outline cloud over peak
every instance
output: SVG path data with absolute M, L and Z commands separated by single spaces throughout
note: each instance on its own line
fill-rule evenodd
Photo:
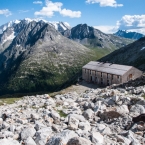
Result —
M 7 17 L 11 15 L 12 15 L 11 11 L 10 11 L 7 9 L 4 9 L 0 10 L 0 15 L 5 15 Z
M 63 8 L 65 9 L 62 9 L 63 3 L 59 2 L 53 2 L 49 0 L 46 0 L 46 6 L 41 9 L 40 11 L 37 11 L 33 14 L 37 16 L 39 15 L 40 16 L 45 16 L 50 17 L 54 16 L 54 13 L 57 12 L 63 16 L 65 17 L 67 16 L 71 18 L 77 18 L 81 17 L 81 12 L 79 11 L 74 11 L 67 9 Z
M 113 7 L 122 7 L 123 5 L 124 4 L 119 4 L 115 1 L 117 0 L 86 0 L 86 2 L 91 4 L 98 3 L 99 3 L 101 7 L 108 7 L 106 6 Z

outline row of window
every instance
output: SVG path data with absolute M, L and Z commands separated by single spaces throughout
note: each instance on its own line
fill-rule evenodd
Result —
M 113 80 L 113 76 L 115 75 L 112 74 L 108 74 L 107 72 L 107 80 L 109 77 L 109 75 L 111 75 L 111 79 Z M 92 74 L 92 71 L 90 70 L 88 70 L 88 73 L 91 74 Z M 103 77 L 103 73 L 101 71 L 101 79 Z M 117 78 L 120 79 L 120 76 L 118 74 Z M 95 76 L 97 76 L 97 70 L 95 73 Z M 87 68 L 86 70 L 85 68 L 85 73 L 87 73 Z

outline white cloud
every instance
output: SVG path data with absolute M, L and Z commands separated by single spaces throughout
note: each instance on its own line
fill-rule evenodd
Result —
M 12 15 L 11 11 L 10 11 L 7 9 L 2 9 L 4 10 L 0 10 L 0 15 L 5 15 L 7 17 L 11 15 Z
M 118 28 L 118 29 L 122 30 L 126 30 L 134 32 L 136 32 L 140 33 L 145 34 L 145 15 L 125 15 L 120 19 L 122 20 L 117 21 L 117 24 L 116 24 Z
M 111 34 L 117 32 L 117 30 L 118 30 L 116 26 L 113 26 L 104 25 L 100 26 L 94 26 L 94 28 L 98 29 L 103 32 L 107 34 Z
M 36 11 L 34 14 L 34 15 L 39 16 L 45 16 L 50 17 L 54 16 L 54 13 L 57 12 L 61 14 L 63 16 L 67 16 L 73 18 L 77 17 L 75 18 L 81 17 L 81 12 L 79 11 L 74 11 L 67 9 L 62 9 L 63 3 L 59 2 L 55 2 L 53 3 L 52 1 L 48 0 L 46 0 L 46 6 L 41 9 L 40 11 Z
M 118 21 L 117 20 L 116 25 L 112 26 L 93 26 L 96 28 L 100 30 L 105 33 L 114 33 L 118 31 L 119 30 L 126 30 L 128 31 L 141 33 L 145 35 L 145 15 L 125 15 L 121 18 L 122 19 Z
M 90 4 L 99 3 L 101 7 L 108 7 L 106 6 L 115 7 L 122 7 L 123 5 L 124 4 L 119 4 L 115 1 L 117 0 L 86 0 L 87 3 L 92 3 Z
M 33 4 L 38 4 L 42 5 L 43 4 L 42 1 L 34 1 Z
M 60 11 L 60 15 L 61 14 L 64 16 L 68 16 L 72 18 L 78 17 L 77 18 L 81 17 L 81 12 L 79 11 L 74 11 L 67 9 L 63 9 Z
M 127 29 L 136 29 L 145 28 L 145 15 L 125 15 L 125 17 L 124 15 L 120 21 L 117 21 L 117 25 L 119 28 L 120 29 L 126 30 Z
M 19 13 L 25 13 L 29 12 L 29 10 L 18 10 Z

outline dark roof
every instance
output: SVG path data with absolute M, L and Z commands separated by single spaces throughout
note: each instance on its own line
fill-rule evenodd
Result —
M 94 61 L 92 61 L 90 62 L 84 66 L 82 67 L 85 69 L 93 70 L 101 72 L 103 72 L 111 74 L 122 75 L 124 74 L 132 68 L 132 66 L 121 65 L 117 64 L 106 63 Z

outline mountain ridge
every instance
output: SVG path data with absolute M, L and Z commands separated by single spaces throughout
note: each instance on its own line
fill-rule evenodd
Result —
M 77 76 L 77 73 L 81 71 L 81 67 L 85 64 L 91 60 L 96 58 L 92 50 L 89 49 L 84 46 L 65 37 L 53 27 L 51 25 L 44 22 L 37 22 L 33 21 L 28 24 L 24 21 L 14 26 L 20 31 L 13 40 L 9 47 L 4 50 L 0 55 L 0 89 L 2 94 L 7 92 L 11 93 L 22 92 L 47 91 L 54 91 L 64 85 L 72 81 L 76 80 Z M 20 25 L 22 25 L 24 29 L 21 29 Z
M 110 54 L 100 59 L 100 61 L 104 61 L 105 62 L 107 61 L 113 63 L 128 65 L 131 65 L 140 69 L 143 71 L 145 71 L 145 63 L 144 65 L 145 59 L 145 37 L 143 37 L 138 40 L 128 45 L 117 50 L 116 50 Z
M 137 40 L 145 36 L 145 35 L 144 35 L 140 33 L 134 32 L 123 30 L 119 30 L 115 33 L 113 34 L 115 35 L 126 38 L 132 39 L 136 39 Z

